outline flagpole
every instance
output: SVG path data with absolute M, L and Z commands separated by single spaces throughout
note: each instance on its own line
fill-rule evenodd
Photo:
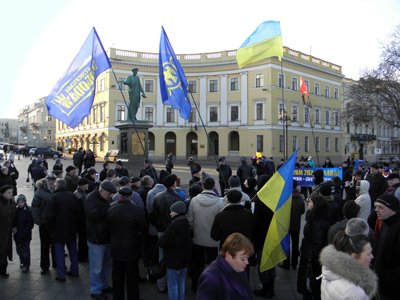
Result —
M 221 172 L 220 166 L 219 166 L 215 151 L 210 139 L 204 123 L 201 115 L 196 102 L 191 91 L 189 89 L 190 96 L 191 94 L 192 101 L 194 104 L 199 117 L 201 123 L 204 130 L 211 150 L 217 167 L 220 171 Z M 226 187 L 228 186 L 223 176 L 221 176 L 222 179 Z M 224 196 L 223 194 L 222 196 Z
M 284 91 L 284 82 L 283 63 L 283 58 L 282 56 L 280 63 L 281 62 L 280 67 L 281 65 L 282 82 L 281 86 L 282 96 L 283 107 L 282 116 L 283 134 L 284 142 L 284 159 L 286 162 L 286 160 L 288 156 L 287 150 L 288 146 L 288 139 L 286 129 L 287 118 L 287 114 L 285 106 Z
M 143 144 L 138 131 L 135 124 L 134 119 L 132 115 L 130 110 L 128 109 L 128 105 L 123 92 L 122 92 L 121 88 L 118 84 L 118 80 L 114 71 L 112 67 L 111 68 L 111 69 L 115 79 L 118 86 L 118 90 L 119 90 L 122 96 L 124 102 L 126 106 L 128 115 L 128 119 L 129 119 L 132 121 L 133 127 L 137 136 L 141 146 L 146 160 L 149 160 L 148 154 Z M 154 174 L 153 168 L 150 168 L 151 171 L 154 178 L 157 178 L 156 174 Z
M 319 168 L 320 165 L 318 151 L 316 144 L 316 142 L 313 128 L 314 128 L 312 120 L 312 115 L 311 113 L 310 120 L 310 124 L 312 132 L 313 139 L 314 143 L 314 146 L 316 154 L 318 166 Z

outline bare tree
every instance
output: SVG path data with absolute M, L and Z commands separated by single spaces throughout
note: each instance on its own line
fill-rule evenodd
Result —
M 400 26 L 397 26 L 389 40 L 383 47 L 380 63 L 376 69 L 365 71 L 359 81 L 349 82 L 346 87 L 344 96 L 346 105 L 343 116 L 346 120 L 350 120 L 355 123 L 371 123 L 375 120 L 383 121 L 394 127 L 400 127 L 400 33 Z

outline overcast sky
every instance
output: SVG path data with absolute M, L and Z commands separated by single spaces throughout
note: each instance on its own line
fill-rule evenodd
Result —
M 338 0 L 334 1 L 314 0 L 247 1 L 229 0 L 205 0 L 199 1 L 177 0 L 163 1 L 149 0 L 143 1 L 121 0 L 22 0 L 3 2 L 0 14 L 0 35 L 1 39 L 0 56 L 3 62 L 0 78 L 1 85 L 0 100 L 1 105 L 0 118 L 15 118 L 21 108 L 48 94 L 52 88 L 68 67 L 81 47 L 94 25 L 106 50 L 111 47 L 123 49 L 157 53 L 162 24 L 176 53 L 191 53 L 212 52 L 237 49 L 260 23 L 267 20 L 280 20 L 284 46 L 309 54 L 341 66 L 344 75 L 350 78 L 357 79 L 364 69 L 375 67 L 378 63 L 382 45 L 400 22 L 400 0 Z

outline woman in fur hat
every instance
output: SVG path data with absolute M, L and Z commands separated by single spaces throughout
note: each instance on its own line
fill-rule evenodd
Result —
M 343 232 L 339 232 L 335 237 L 333 244 L 329 245 L 322 250 L 320 256 L 320 261 L 322 265 L 322 270 L 321 299 L 339 299 L 343 300 L 350 299 L 356 299 L 363 300 L 372 299 L 377 291 L 377 276 L 369 267 L 373 258 L 371 246 L 367 237 L 360 235 L 350 237 Z

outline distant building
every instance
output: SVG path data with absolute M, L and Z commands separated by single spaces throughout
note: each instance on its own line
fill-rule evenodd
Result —
M 97 78 L 96 95 L 90 115 L 77 128 L 72 129 L 57 120 L 56 135 L 57 145 L 66 148 L 93 148 L 97 155 L 103 156 L 109 149 L 118 149 L 120 142 L 115 123 L 126 119 L 127 110 L 124 98 L 128 101 L 127 89 L 122 83 L 130 74 L 133 67 L 139 67 L 139 75 L 147 98 L 142 100 L 137 116 L 139 120 L 145 120 L 154 124 L 150 130 L 148 143 L 151 157 L 162 159 L 170 152 L 181 159 L 193 156 L 203 160 L 213 156 L 213 149 L 218 156 L 225 156 L 229 160 L 236 160 L 241 156 L 253 156 L 257 151 L 277 159 L 283 157 L 284 143 L 282 116 L 289 119 L 287 130 L 287 142 L 289 154 L 299 146 L 299 155 L 312 156 L 316 162 L 317 153 L 322 164 L 326 156 L 337 162 L 343 159 L 343 149 L 340 115 L 343 104 L 342 85 L 343 75 L 340 66 L 285 47 L 282 65 L 276 58 L 270 58 L 239 70 L 236 63 L 236 50 L 211 53 L 191 54 L 182 54 L 178 57 L 185 71 L 191 92 L 201 115 L 201 120 L 193 103 L 193 110 L 189 122 L 180 118 L 177 111 L 162 104 L 159 87 L 158 64 L 158 54 L 124 50 L 110 48 L 108 52 L 116 77 L 111 70 L 105 72 Z M 305 107 L 299 92 L 300 76 L 304 78 L 309 91 L 312 108 Z M 202 127 L 203 121 L 208 133 L 208 139 Z
M 21 144 L 38 146 L 43 147 L 50 147 L 55 148 L 56 146 L 55 138 L 56 134 L 55 129 L 56 122 L 54 118 L 48 115 L 47 109 L 45 103 L 45 98 L 40 98 L 32 104 L 24 107 L 20 111 L 18 115 L 19 128 L 18 141 Z

